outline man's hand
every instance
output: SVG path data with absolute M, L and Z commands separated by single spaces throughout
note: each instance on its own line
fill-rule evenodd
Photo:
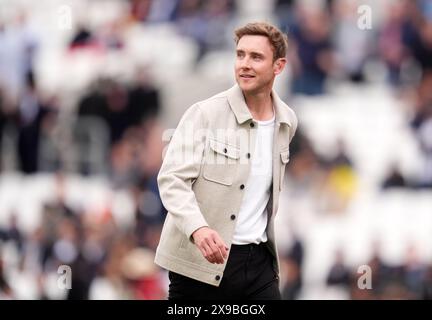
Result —
M 227 259 L 228 255 L 228 248 L 222 239 L 216 231 L 211 229 L 208 227 L 201 227 L 195 231 L 192 235 L 195 244 L 200 250 L 204 257 L 211 263 L 223 264 L 225 259 Z

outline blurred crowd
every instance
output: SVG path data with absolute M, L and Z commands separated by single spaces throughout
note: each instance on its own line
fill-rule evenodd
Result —
M 389 1 L 380 9 L 384 11 L 381 20 L 373 22 L 369 31 L 358 25 L 359 14 L 357 10 L 359 3 L 355 1 L 326 1 L 326 6 L 320 8 L 304 6 L 296 6 L 296 1 L 278 1 L 282 9 L 277 10 L 282 27 L 290 36 L 290 60 L 292 67 L 291 94 L 322 95 L 326 93 L 329 82 L 349 81 L 359 85 L 366 83 L 375 77 L 377 73 L 382 73 L 385 81 L 392 87 L 397 98 L 403 100 L 410 108 L 406 112 L 406 122 L 411 128 L 420 146 L 425 159 L 420 177 L 409 177 L 402 174 L 396 164 L 390 169 L 387 178 L 381 183 L 384 189 L 393 187 L 432 188 L 431 150 L 432 72 L 431 60 L 432 52 L 432 28 L 431 1 Z M 353 165 L 344 152 L 342 143 L 335 158 L 341 161 L 340 165 Z M 301 141 L 299 148 L 304 153 L 310 152 L 307 141 Z M 317 159 L 328 167 L 328 160 Z M 374 63 L 378 62 L 386 68 L 381 69 Z
M 364 264 L 354 268 L 346 263 L 343 250 L 335 250 L 334 255 L 334 261 L 326 275 L 325 281 L 326 287 L 325 294 L 317 299 L 340 299 L 369 300 L 423 300 L 432 300 L 432 264 L 425 263 L 414 246 L 408 246 L 404 263 L 399 265 L 386 264 L 380 256 L 379 246 L 375 243 L 372 257 Z M 281 289 L 283 299 L 290 300 L 301 298 L 303 278 L 301 277 L 305 247 L 299 239 L 295 239 L 292 246 L 282 258 L 282 270 L 286 277 L 283 282 Z
M 37 33 L 30 23 L 32 13 L 23 9 L 7 19 L 0 15 L 0 173 L 18 172 L 26 177 L 45 172 L 53 175 L 57 192 L 54 201 L 44 203 L 40 226 L 30 232 L 19 229 L 18 214 L 1 212 L 9 217 L 8 223 L 0 226 L 0 298 L 65 299 L 164 299 L 166 295 L 166 274 L 152 263 L 165 213 L 158 194 L 156 178 L 162 159 L 162 115 L 172 112 L 161 97 L 164 91 L 163 83 L 155 81 L 146 67 L 135 66 L 132 77 L 126 80 L 105 75 L 97 77 L 66 106 L 61 92 L 47 93 L 40 90 L 38 69 L 35 62 L 40 46 Z M 406 124 L 414 134 L 424 157 L 420 174 L 414 177 L 404 174 L 395 162 L 380 185 L 383 191 L 393 188 L 432 189 L 432 0 L 383 1 L 381 5 L 372 6 L 373 17 L 371 30 L 362 30 L 358 25 L 358 1 L 309 1 L 277 0 L 269 2 L 271 17 L 267 16 L 289 35 L 289 79 L 284 86 L 283 94 L 289 102 L 300 96 L 315 97 L 325 96 L 333 84 L 349 82 L 359 87 L 380 79 L 389 86 L 396 97 L 406 102 Z M 124 30 L 131 27 L 165 24 L 173 26 L 180 37 L 192 40 L 199 47 L 194 64 L 198 65 L 212 52 L 233 50 L 231 27 L 247 18 L 244 1 L 226 0 L 128 0 L 121 17 L 98 29 L 85 21 L 76 24 L 64 47 L 70 55 L 85 51 L 95 52 L 95 64 L 101 52 L 125 51 L 128 45 Z M 344 212 L 358 189 L 356 163 L 346 149 L 343 137 L 337 142 L 337 151 L 329 158 L 319 154 L 303 130 L 301 124 L 292 145 L 288 176 L 300 190 L 315 188 L 317 201 L 323 211 Z M 327 286 L 342 288 L 352 299 L 375 298 L 432 298 L 432 266 L 424 263 L 412 248 L 407 254 L 407 263 L 401 266 L 386 266 L 377 253 L 371 260 L 376 291 L 358 290 L 356 272 L 345 265 L 342 253 L 338 252 L 327 279 Z M 133 198 L 135 216 L 131 225 L 124 229 L 116 223 L 110 207 L 96 217 L 89 212 L 70 207 L 65 199 L 65 181 L 70 173 L 86 177 L 103 176 L 108 179 L 112 191 L 126 190 Z M 298 238 L 287 252 L 283 252 L 283 298 L 297 299 L 302 288 L 302 268 L 305 246 Z M 64 295 L 56 295 L 52 281 L 60 265 L 70 265 L 73 271 L 72 288 Z

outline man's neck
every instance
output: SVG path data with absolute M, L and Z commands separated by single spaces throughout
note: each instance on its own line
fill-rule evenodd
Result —
M 273 118 L 273 103 L 271 94 L 271 90 L 267 92 L 264 92 L 256 94 L 250 94 L 244 93 L 245 102 L 254 119 L 261 121 L 269 120 Z

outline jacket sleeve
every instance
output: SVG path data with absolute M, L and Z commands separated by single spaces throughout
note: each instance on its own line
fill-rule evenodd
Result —
M 193 232 L 199 228 L 208 225 L 200 210 L 194 193 L 192 189 L 192 185 L 194 181 L 199 175 L 205 147 L 206 143 L 206 121 L 202 112 L 196 103 L 186 111 L 179 123 L 171 139 L 164 158 L 157 180 L 161 199 L 164 206 L 173 219 L 177 227 L 190 239 Z

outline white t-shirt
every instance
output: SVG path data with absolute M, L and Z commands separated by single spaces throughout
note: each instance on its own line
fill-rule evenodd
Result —
M 245 192 L 238 216 L 236 227 L 233 238 L 233 244 L 247 244 L 254 243 L 258 244 L 267 241 L 266 229 L 267 223 L 267 213 L 266 208 L 270 195 L 270 189 L 272 182 L 272 164 L 273 138 L 275 119 L 274 114 L 272 119 L 264 121 L 255 120 L 258 124 L 254 154 L 251 155 L 251 169 L 249 177 L 245 185 Z

